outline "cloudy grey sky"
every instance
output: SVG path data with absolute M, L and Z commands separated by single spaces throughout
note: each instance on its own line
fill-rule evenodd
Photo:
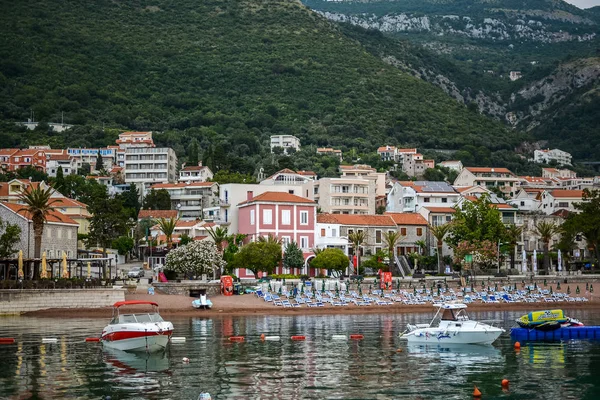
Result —
M 588 8 L 600 5 L 600 0 L 565 0 L 565 1 L 574 5 L 580 8 Z

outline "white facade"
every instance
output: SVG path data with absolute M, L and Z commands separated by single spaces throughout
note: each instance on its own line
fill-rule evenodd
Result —
M 375 214 L 376 184 L 376 179 L 344 178 L 322 178 L 317 181 L 309 183 L 303 186 L 304 196 L 316 201 L 322 212 L 336 214 Z
M 423 207 L 452 207 L 457 204 L 460 198 L 460 194 L 451 186 L 444 182 L 415 181 L 415 182 L 410 181 L 408 182 L 395 182 L 387 197 L 387 212 L 418 212 Z
M 156 184 L 151 186 L 151 190 L 157 190 L 164 189 L 169 193 L 171 201 L 171 209 L 178 210 L 178 215 L 182 218 L 203 218 L 204 207 L 208 208 L 218 206 L 218 199 L 219 185 L 215 182 L 180 182 L 176 183 Z
M 176 173 L 177 163 L 177 158 L 173 149 L 169 148 L 135 147 L 128 147 L 125 153 L 125 182 L 129 184 L 133 183 L 144 189 L 148 189 L 152 184 L 161 183 L 172 183 L 176 181 L 177 177 Z
M 522 180 L 506 168 L 470 167 L 464 167 L 461 171 L 455 181 L 453 186 L 480 186 L 489 189 L 496 187 L 506 194 L 512 196 L 517 190 Z
M 341 224 L 317 222 L 316 227 L 315 244 L 316 248 L 322 249 L 329 248 L 337 248 L 342 250 L 348 256 L 348 249 L 349 245 L 348 238 L 341 236 Z
M 559 210 L 566 210 L 570 212 L 579 212 L 574 206 L 575 203 L 582 203 L 583 190 L 551 190 L 542 192 L 538 195 L 537 199 L 541 201 L 541 205 L 540 210 L 549 215 Z
M 556 161 L 558 165 L 571 165 L 572 157 L 570 153 L 563 151 L 559 149 L 548 149 L 544 150 L 534 150 L 534 161 L 537 163 L 544 163 L 548 164 L 552 161 Z
M 179 182 L 205 182 L 210 179 L 212 179 L 214 175 L 210 168 L 206 166 L 202 166 L 201 162 L 197 165 L 184 166 L 179 172 Z
M 459 172 L 463 169 L 463 165 L 461 161 L 459 160 L 447 160 L 449 161 L 444 161 L 439 163 L 439 165 L 447 168 L 451 170 L 455 170 L 455 171 Z
M 287 155 L 287 149 L 291 148 L 295 148 L 296 150 L 300 150 L 300 140 L 296 137 L 292 135 L 272 135 L 270 138 L 270 147 L 272 152 L 274 147 L 282 147 Z

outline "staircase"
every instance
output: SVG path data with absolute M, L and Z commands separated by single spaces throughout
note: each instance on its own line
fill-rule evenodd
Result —
M 410 265 L 406 257 L 407 256 L 401 255 L 399 258 L 396 254 L 395 257 L 395 263 L 399 270 L 403 278 L 407 277 L 407 276 L 412 274 L 412 269 L 411 271 Z

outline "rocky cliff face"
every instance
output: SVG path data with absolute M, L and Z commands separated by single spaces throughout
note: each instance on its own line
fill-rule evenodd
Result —
M 534 12 L 525 14 L 511 13 L 504 13 L 504 18 L 478 18 L 462 15 L 438 15 L 418 16 L 404 13 L 379 16 L 372 14 L 360 14 L 348 15 L 340 13 L 325 11 L 317 11 L 328 19 L 338 22 L 345 22 L 360 26 L 366 29 L 375 29 L 388 33 L 416 32 L 423 33 L 431 33 L 437 35 L 451 35 L 474 39 L 488 39 L 500 41 L 521 40 L 528 40 L 546 43 L 553 43 L 569 41 L 586 41 L 593 40 L 597 34 L 589 29 L 595 25 L 593 21 L 588 19 L 566 13 L 551 13 L 533 10 Z M 582 25 L 576 30 L 584 30 L 582 33 L 569 32 L 558 27 L 550 22 L 559 20 L 561 14 L 564 22 L 569 22 L 575 25 Z

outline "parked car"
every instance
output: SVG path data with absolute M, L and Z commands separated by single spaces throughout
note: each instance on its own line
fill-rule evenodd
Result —
M 144 277 L 144 270 L 140 267 L 133 267 L 128 273 L 128 277 L 131 278 L 139 278 Z

